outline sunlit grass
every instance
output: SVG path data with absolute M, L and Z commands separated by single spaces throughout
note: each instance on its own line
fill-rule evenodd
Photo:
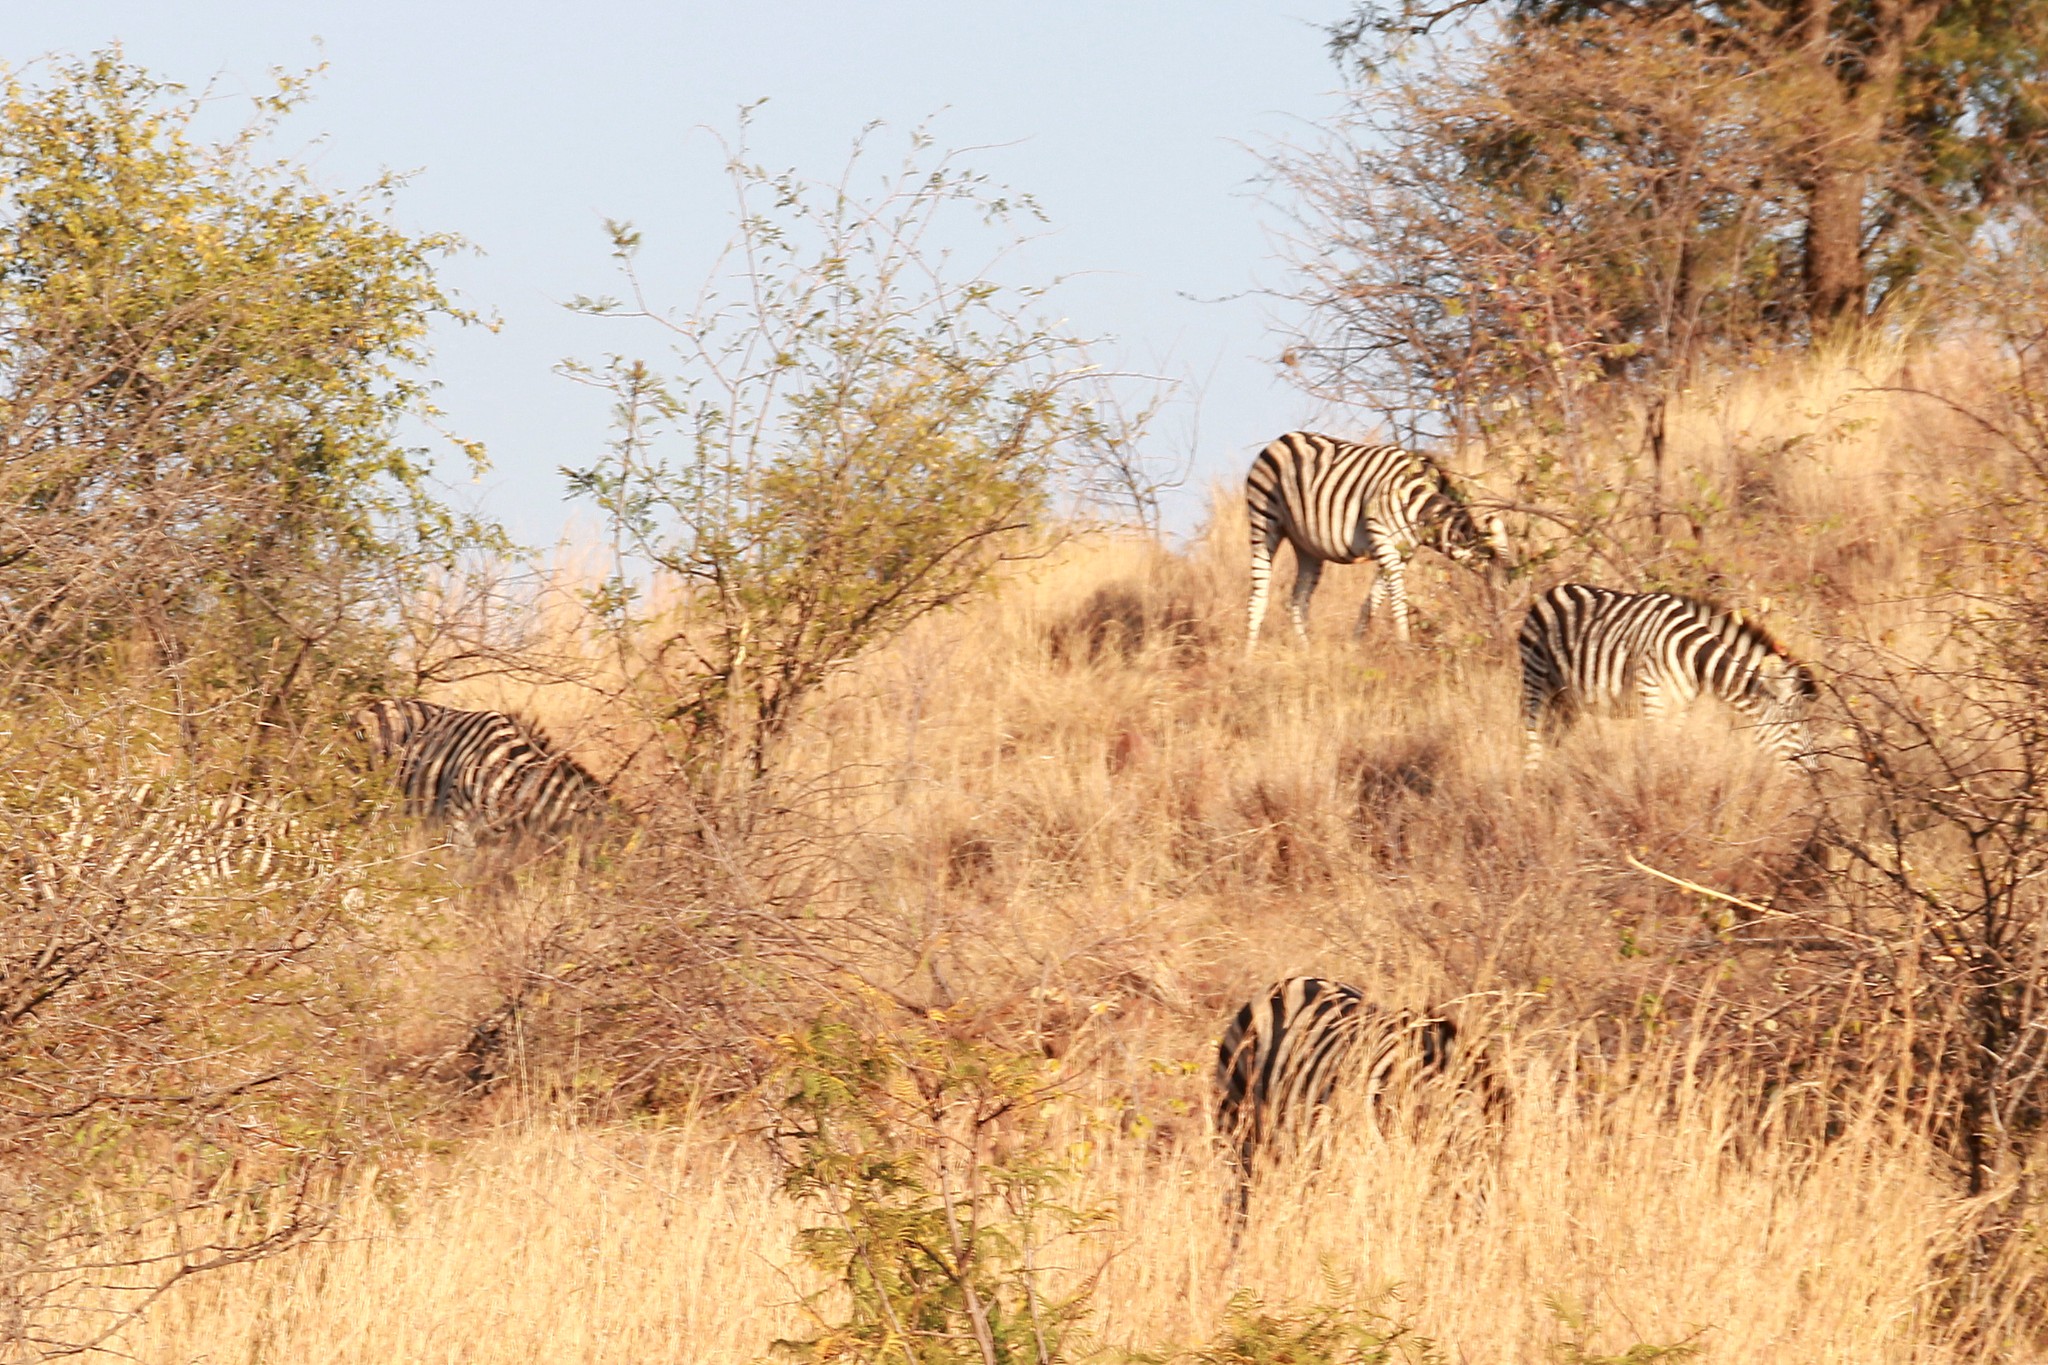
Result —
M 1221 489 L 1208 533 L 1181 553 L 1131 537 L 1086 539 L 1011 572 L 996 598 L 932 619 L 835 680 L 793 733 L 786 761 L 846 850 L 822 901 L 851 931 L 832 952 L 909 1003 L 1062 1056 L 1074 1094 L 1064 1133 L 1089 1153 L 1084 1193 L 1116 1208 L 1113 1254 L 1069 1269 L 1101 1275 L 1091 1331 L 1106 1345 L 1149 1350 L 1206 1339 L 1234 1288 L 1301 1303 L 1323 1294 L 1325 1269 L 1352 1278 L 1459 1361 L 1545 1360 L 1564 1342 L 1615 1355 L 1637 1342 L 1688 1343 L 1710 1362 L 1958 1359 L 1936 1300 L 1971 1212 L 1920 1137 L 1854 1108 L 1827 1131 L 1677 1043 L 1619 1062 L 1617 1039 L 1723 1008 L 1819 1032 L 1770 948 L 1722 954 L 1723 907 L 1635 871 L 1631 858 L 1744 898 L 1774 896 L 1807 833 L 1804 788 L 1709 707 L 1668 728 L 1614 720 L 1580 727 L 1535 774 L 1522 774 L 1513 629 L 1550 568 L 1496 589 L 1425 554 L 1410 577 L 1419 641 L 1350 637 L 1369 571 L 1328 573 L 1305 648 L 1292 641 L 1277 602 L 1257 654 L 1243 657 L 1244 521 L 1236 489 Z M 361 1184 L 319 1246 L 181 1284 L 120 1342 L 139 1359 L 289 1362 L 751 1360 L 801 1323 L 790 1238 L 805 1216 L 783 1199 L 761 1143 L 713 1112 L 684 1128 L 573 1128 L 530 1117 L 447 1158 Z M 1673 500 L 1706 513 L 1703 548 L 1732 602 L 1752 608 L 1823 669 L 1830 638 L 1882 638 L 1902 649 L 1935 636 L 1938 606 L 1909 592 L 1948 534 L 1920 510 L 1940 493 L 1948 418 L 1856 371 L 1787 367 L 1682 396 L 1669 420 Z M 1318 1172 L 1265 1187 L 1235 1249 L 1207 1115 L 1209 1058 L 1227 1012 L 1271 979 L 1310 971 L 1351 981 L 1388 1004 L 1448 1004 L 1473 1029 L 1513 1029 L 1493 1040 L 1516 1097 L 1506 1126 L 1360 1125 Z M 530 627 L 535 668 L 454 688 L 444 700 L 523 710 L 606 773 L 644 737 L 645 714 L 620 700 L 618 656 L 577 602 L 592 561 L 565 555 Z M 551 922 L 555 891 L 536 885 L 523 901 L 471 912 L 473 939 Z M 1639 450 L 1586 451 L 1587 468 L 1620 476 Z M 449 1010 L 423 975 L 408 1011 Z

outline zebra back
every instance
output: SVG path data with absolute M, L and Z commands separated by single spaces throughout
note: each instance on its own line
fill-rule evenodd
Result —
M 1523 668 L 1524 709 L 1533 759 L 1541 747 L 1537 729 L 1548 716 L 1567 722 L 1581 709 L 1629 715 L 1644 701 L 1668 693 L 1679 703 L 1709 692 L 1748 719 L 1761 744 L 1805 765 L 1812 762 L 1807 718 L 1819 690 L 1810 668 L 1792 657 L 1763 627 L 1731 609 L 1670 592 L 1629 593 L 1583 584 L 1562 584 L 1545 593 L 1530 607 L 1517 640 Z
M 556 751 L 539 728 L 501 711 L 463 710 L 422 701 L 385 699 L 368 704 L 354 713 L 354 729 L 378 758 L 397 763 L 396 782 L 409 811 L 451 824 L 468 843 L 529 839 L 553 840 L 603 818 L 611 804 L 604 785 L 572 757 Z
M 1281 1137 L 1305 1135 L 1317 1117 L 1341 1092 L 1368 1102 L 1401 1080 L 1441 1073 L 1448 1067 L 1457 1030 L 1450 1020 L 1432 1015 L 1379 1009 L 1367 1004 L 1358 988 L 1313 977 L 1281 980 L 1238 1010 L 1219 1043 L 1216 1073 L 1218 1130 L 1232 1141 L 1241 1175 L 1248 1177 L 1259 1152 Z

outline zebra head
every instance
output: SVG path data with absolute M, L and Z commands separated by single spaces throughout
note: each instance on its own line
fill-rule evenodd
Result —
M 1439 515 L 1435 519 L 1434 547 L 1457 563 L 1474 567 L 1505 567 L 1509 560 L 1509 546 L 1504 523 L 1498 515 L 1490 511 L 1475 516 L 1465 502 L 1445 493 Z
M 386 698 L 367 703 L 351 714 L 350 727 L 358 740 L 380 759 L 389 759 L 411 742 L 438 709 L 424 702 Z
M 1413 456 L 1429 492 L 1421 507 L 1419 520 L 1426 528 L 1426 540 L 1432 547 L 1458 564 L 1489 567 L 1506 563 L 1508 547 L 1505 529 L 1496 513 L 1488 511 L 1475 515 L 1463 492 L 1443 468 L 1427 457 Z
M 1480 515 L 1479 524 L 1491 549 L 1494 560 L 1506 568 L 1511 562 L 1511 547 L 1505 520 L 1498 512 L 1489 510 Z
M 1429 1075 L 1442 1074 L 1450 1068 L 1458 1030 L 1448 1018 L 1428 1017 L 1414 1027 L 1420 1049 L 1420 1072 Z
M 1776 653 L 1758 667 L 1752 692 L 1758 742 L 1777 751 L 1807 772 L 1817 772 L 1819 768 L 1810 718 L 1820 688 L 1809 666 Z

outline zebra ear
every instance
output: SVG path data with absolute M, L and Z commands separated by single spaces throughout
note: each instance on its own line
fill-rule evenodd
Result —
M 1481 515 L 1481 528 L 1498 561 L 1505 564 L 1509 563 L 1512 549 L 1504 520 L 1497 512 L 1488 511 Z
M 379 712 L 376 704 L 372 703 L 357 707 L 349 716 L 348 725 L 354 737 L 359 743 L 368 744 L 374 743 L 377 732 L 377 719 Z

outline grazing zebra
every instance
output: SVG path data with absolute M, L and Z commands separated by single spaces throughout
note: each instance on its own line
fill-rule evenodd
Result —
M 1519 634 L 1527 768 L 1542 760 L 1545 727 L 1562 728 L 1584 709 L 1659 718 L 1710 691 L 1750 721 L 1760 744 L 1811 770 L 1816 764 L 1806 718 L 1818 689 L 1809 668 L 1787 655 L 1765 630 L 1732 611 L 1668 592 L 1626 593 L 1577 583 L 1549 589 L 1530 609 Z
M 1380 1010 L 1366 1004 L 1358 988 L 1312 977 L 1283 980 L 1240 1008 L 1225 1031 L 1219 1047 L 1216 1073 L 1218 1130 L 1232 1142 L 1239 1175 L 1239 1208 L 1248 1203 L 1250 1178 L 1259 1152 L 1278 1139 L 1304 1137 L 1340 1090 L 1368 1102 L 1407 1081 L 1449 1071 L 1457 1030 L 1449 1020 L 1430 1014 Z
M 385 699 L 364 706 L 352 716 L 355 731 L 379 759 L 396 762 L 398 785 L 409 811 L 447 822 L 470 847 L 490 842 L 555 841 L 603 818 L 611 805 L 604 785 L 571 757 L 554 752 L 540 730 L 501 712 L 461 710 L 424 701 Z
M 1506 561 L 1505 531 L 1496 516 L 1477 521 L 1444 472 L 1431 459 L 1394 445 L 1360 444 L 1298 431 L 1271 442 L 1254 460 L 1246 485 L 1252 555 L 1247 650 L 1255 646 L 1266 608 L 1274 553 L 1284 536 L 1296 552 L 1297 572 L 1290 600 L 1290 614 L 1297 637 L 1306 638 L 1306 611 L 1326 563 L 1348 564 L 1370 556 L 1379 571 L 1358 619 L 1357 631 L 1362 634 L 1382 597 L 1390 603 L 1398 639 L 1409 638 L 1409 613 L 1404 580 L 1404 562 L 1418 545 L 1428 545 L 1458 562 Z
M 27 820 L 8 831 L 6 860 L 16 865 L 21 890 L 31 903 L 47 909 L 79 897 L 110 896 L 162 905 L 193 899 L 230 899 L 263 894 L 329 874 L 335 862 L 332 841 L 272 803 L 241 792 L 210 796 L 166 783 L 147 781 L 63 796 L 48 815 Z

